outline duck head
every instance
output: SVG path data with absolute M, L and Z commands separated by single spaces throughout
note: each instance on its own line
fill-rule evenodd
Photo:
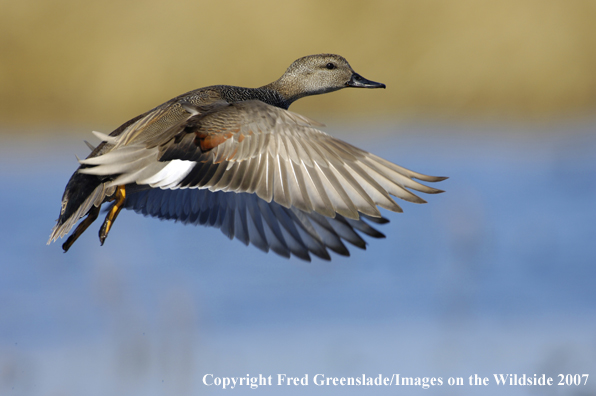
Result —
M 380 83 L 369 80 L 363 77 L 354 71 L 349 64 L 346 59 L 338 55 L 330 54 L 320 54 L 303 57 L 293 62 L 280 79 L 262 88 L 277 90 L 289 103 L 305 96 L 322 94 L 339 90 L 347 87 L 362 88 L 386 88 L 385 84 Z

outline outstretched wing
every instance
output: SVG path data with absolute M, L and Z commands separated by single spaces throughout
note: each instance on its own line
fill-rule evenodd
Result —
M 337 214 L 334 218 L 325 217 L 315 212 L 307 213 L 295 208 L 286 208 L 273 201 L 268 203 L 254 194 L 225 192 L 221 191 L 212 192 L 206 189 L 179 189 L 173 190 L 156 188 L 128 193 L 125 207 L 147 216 L 176 220 L 188 224 L 203 225 L 218 228 L 231 239 L 236 238 L 246 245 L 251 244 L 266 252 L 270 250 L 287 258 L 292 254 L 307 261 L 311 260 L 310 253 L 325 260 L 330 260 L 329 249 L 341 255 L 349 256 L 349 252 L 343 242 L 344 240 L 359 248 L 366 249 L 366 243 L 356 231 L 379 239 L 385 236 L 373 228 L 362 219 L 358 220 L 349 219 Z M 368 220 L 379 223 L 387 223 L 385 218 L 375 218 Z
M 397 212 L 402 210 L 391 196 L 418 203 L 426 202 L 408 189 L 429 193 L 437 193 L 441 191 L 419 183 L 415 179 L 431 182 L 441 181 L 445 178 L 428 176 L 408 170 L 317 130 L 315 122 L 294 113 L 257 101 L 247 101 L 230 104 L 219 103 L 202 108 L 186 103 L 181 104 L 188 115 L 157 134 L 122 135 L 114 137 L 100 136 L 115 147 L 108 153 L 81 161 L 86 167 L 79 172 L 111 177 L 110 186 L 134 183 L 162 189 L 176 189 L 197 188 L 217 192 L 254 193 L 266 203 L 274 202 L 287 209 L 296 209 L 309 214 L 314 212 L 333 219 L 338 214 L 348 219 L 359 220 L 360 214 L 380 218 L 378 206 Z

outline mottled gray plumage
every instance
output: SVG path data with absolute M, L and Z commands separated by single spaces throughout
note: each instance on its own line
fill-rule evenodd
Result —
M 121 206 L 145 215 L 220 228 L 227 236 L 288 257 L 292 254 L 308 261 L 311 254 L 330 260 L 327 248 L 345 256 L 349 253 L 342 240 L 364 249 L 365 243 L 356 231 L 375 237 L 384 236 L 364 221 L 386 222 L 376 206 L 398 212 L 402 210 L 391 196 L 418 203 L 426 202 L 408 190 L 435 193 L 442 191 L 418 183 L 415 179 L 432 182 L 445 179 L 412 172 L 332 137 L 315 128 L 321 124 L 287 110 L 290 104 L 301 97 L 335 91 L 347 87 L 379 88 L 385 85 L 367 80 L 355 73 L 345 59 L 337 55 L 321 54 L 297 59 L 278 80 L 260 88 L 247 88 L 219 85 L 194 90 L 179 96 L 125 123 L 109 135 L 96 133 L 102 140 L 72 176 L 63 196 L 61 213 L 48 243 L 67 234 L 82 217 L 87 216 L 63 246 L 66 251 L 95 218 L 104 202 L 117 199 L 99 234 L 102 244 Z

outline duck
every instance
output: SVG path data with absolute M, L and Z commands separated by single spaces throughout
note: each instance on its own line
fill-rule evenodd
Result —
M 326 261 L 331 259 L 330 251 L 348 257 L 350 253 L 344 242 L 365 250 L 367 242 L 362 237 L 382 238 L 386 236 L 373 227 L 389 222 L 378 209 L 403 212 L 393 197 L 415 203 L 427 202 L 411 191 L 433 194 L 444 192 L 420 182 L 438 182 L 447 178 L 430 176 L 409 170 L 336 138 L 320 130 L 324 125 L 287 109 L 292 103 L 303 97 L 333 92 L 345 88 L 386 88 L 385 84 L 369 80 L 356 73 L 344 57 L 332 54 L 317 54 L 296 59 L 278 80 L 258 88 L 218 85 L 201 88 L 180 95 L 124 123 L 109 134 L 93 132 L 102 142 L 95 147 L 87 143 L 92 150 L 69 179 L 62 197 L 60 213 L 47 244 L 65 236 L 77 225 L 62 246 L 65 253 L 98 217 L 103 204 L 110 203 L 105 219 L 99 230 L 99 241 L 103 245 L 121 210 L 127 209 L 146 216 L 217 228 L 228 237 L 287 258 L 293 256 L 311 262 L 311 254 Z

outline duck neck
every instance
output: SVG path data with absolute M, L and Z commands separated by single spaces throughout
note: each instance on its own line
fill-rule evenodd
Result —
M 310 94 L 301 89 L 292 81 L 287 79 L 284 75 L 279 79 L 271 83 L 259 88 L 260 89 L 274 92 L 283 98 L 283 101 L 286 105 L 286 109 L 295 101 Z
M 282 108 L 287 110 L 292 102 L 298 98 L 293 99 L 289 98 L 270 84 L 254 89 L 258 95 L 258 99 L 264 102 L 274 106 Z

